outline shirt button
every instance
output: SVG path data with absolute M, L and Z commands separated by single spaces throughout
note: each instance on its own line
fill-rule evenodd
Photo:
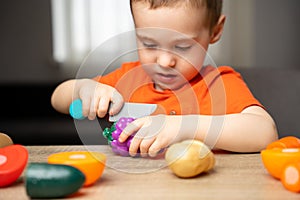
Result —
M 176 111 L 172 110 L 171 110 L 169 114 L 172 115 L 176 115 Z

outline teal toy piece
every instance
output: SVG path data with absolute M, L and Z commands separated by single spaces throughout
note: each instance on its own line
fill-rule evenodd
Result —
M 69 108 L 69 112 L 70 114 L 74 119 L 81 120 L 85 118 L 83 115 L 82 108 L 82 103 L 81 99 L 77 99 L 75 100 L 71 103 L 71 104 Z
M 65 197 L 72 194 L 77 192 L 83 185 L 85 181 L 85 176 L 81 171 L 74 167 L 66 165 L 53 164 L 41 163 L 30 163 L 25 174 L 25 182 L 27 195 L 33 198 L 58 198 Z

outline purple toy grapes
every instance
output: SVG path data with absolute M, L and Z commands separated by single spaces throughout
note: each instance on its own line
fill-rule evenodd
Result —
M 134 136 L 130 136 L 125 142 L 121 143 L 118 140 L 119 137 L 125 127 L 135 119 L 133 118 L 128 118 L 122 117 L 124 118 L 120 118 L 117 122 L 113 124 L 111 128 L 106 128 L 103 133 L 104 137 L 108 139 L 108 143 L 111 145 L 112 149 L 113 152 L 119 155 L 124 156 L 129 156 L 129 149 L 131 141 L 133 137 Z

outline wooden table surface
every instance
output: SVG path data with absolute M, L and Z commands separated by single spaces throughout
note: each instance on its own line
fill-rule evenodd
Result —
M 81 188 L 75 195 L 68 197 L 70 199 L 100 199 L 98 200 L 113 199 L 133 200 L 136 199 L 160 199 L 164 200 L 171 199 L 203 199 L 207 200 L 220 199 L 252 199 L 288 199 L 286 200 L 300 199 L 300 194 L 291 192 L 285 189 L 282 185 L 280 181 L 273 178 L 268 174 L 263 165 L 259 153 L 255 154 L 228 154 L 215 152 L 216 164 L 213 170 L 208 173 L 189 179 L 182 179 L 175 176 L 167 166 L 163 156 L 155 159 L 141 158 L 121 157 L 113 154 L 109 146 L 105 145 L 101 146 L 26 146 L 29 152 L 29 162 L 46 162 L 49 155 L 55 153 L 65 151 L 83 151 L 81 150 L 99 151 L 107 155 L 107 160 L 106 167 L 102 176 L 93 186 Z M 26 194 L 23 179 L 24 173 L 17 182 L 6 188 L 0 188 L 0 200 L 7 200 L 30 199 Z

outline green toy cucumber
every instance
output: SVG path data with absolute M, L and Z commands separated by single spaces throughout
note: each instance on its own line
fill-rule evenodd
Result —
M 27 195 L 33 198 L 58 198 L 67 196 L 72 194 L 76 192 L 81 188 L 85 181 L 85 177 L 83 173 L 79 170 L 71 166 L 65 165 L 56 164 L 38 163 L 30 163 L 27 168 L 25 175 L 25 182 Z

